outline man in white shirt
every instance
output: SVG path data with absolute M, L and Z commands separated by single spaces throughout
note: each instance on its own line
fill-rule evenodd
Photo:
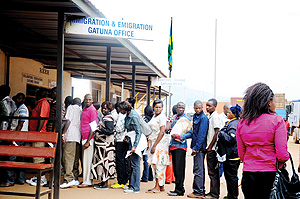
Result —
M 221 126 L 221 130 L 229 120 L 227 117 L 227 116 L 230 112 L 231 104 L 225 104 L 223 107 L 223 112 L 220 114 L 219 114 L 221 121 L 221 122 L 223 126 Z
M 72 105 L 69 105 L 66 111 L 65 119 L 69 120 L 70 122 L 69 128 L 63 136 L 63 156 L 62 163 L 65 170 L 64 179 L 64 183 L 59 187 L 62 188 L 67 188 L 71 186 L 78 185 L 79 185 L 78 177 L 79 173 L 78 168 L 79 162 L 79 150 L 81 138 L 80 125 L 80 121 L 82 110 L 80 106 L 81 106 L 81 101 L 79 98 L 75 98 L 73 101 Z
M 115 137 L 116 143 L 115 147 L 116 151 L 116 165 L 117 179 L 117 183 L 113 184 L 110 188 L 121 188 L 126 186 L 128 182 L 129 177 L 128 174 L 128 168 L 127 161 L 125 158 L 126 154 L 128 150 L 128 146 L 126 142 L 124 142 L 125 132 L 125 120 L 126 114 L 122 114 L 119 109 L 119 103 L 118 101 L 115 105 L 115 109 L 118 114 L 117 121 L 115 127 Z
M 15 97 L 15 103 L 18 108 L 17 109 L 13 115 L 13 116 L 18 117 L 29 117 L 29 112 L 27 108 L 24 103 L 25 101 L 25 95 L 22 93 L 18 93 Z M 14 170 L 7 170 L 7 175 L 6 182 L 2 183 L 0 186 L 12 186 L 15 184 L 21 184 L 21 185 L 25 183 L 25 172 L 23 171 L 17 171 L 16 173 L 17 179 L 15 182 L 14 175 Z M 13 119 L 11 125 L 10 130 L 19 131 L 28 131 L 28 119 Z M 24 161 L 24 157 L 9 156 L 9 161 L 19 162 L 23 162 Z M 23 146 L 26 144 L 23 142 L 13 142 L 13 145 L 18 146 Z
M 217 155 L 215 150 L 216 146 L 218 133 L 220 129 L 222 126 L 220 117 L 216 110 L 217 104 L 217 100 L 213 98 L 209 100 L 208 101 L 206 105 L 206 109 L 209 114 L 208 116 L 209 122 L 209 127 L 207 137 L 207 160 L 208 174 L 210 178 L 210 192 L 204 197 L 207 199 L 217 199 L 219 198 L 220 190 L 220 181 L 218 164 Z

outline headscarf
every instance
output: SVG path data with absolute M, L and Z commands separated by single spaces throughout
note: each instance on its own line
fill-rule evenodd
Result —
M 232 106 L 230 109 L 232 113 L 233 114 L 237 117 L 235 118 L 239 118 L 240 116 L 241 110 L 242 112 L 241 105 L 240 107 L 237 103 L 236 106 Z

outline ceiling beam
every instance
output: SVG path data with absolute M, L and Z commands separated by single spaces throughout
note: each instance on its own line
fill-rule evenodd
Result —
M 71 77 L 82 79 L 96 80 L 101 81 L 106 81 L 106 78 L 105 77 L 101 78 L 102 77 L 96 77 L 81 75 L 72 75 L 71 73 Z M 111 82 L 121 82 L 130 83 L 133 81 L 131 80 L 121 79 L 111 78 Z M 139 84 L 145 84 L 146 86 L 147 81 L 137 80 L 136 79 L 136 83 Z
M 106 74 L 106 71 L 95 70 L 81 69 L 76 69 L 72 68 L 64 67 L 64 70 L 68 71 L 81 72 L 97 73 Z M 118 72 L 114 71 L 110 73 L 113 74 L 117 74 L 126 75 L 130 75 L 131 77 L 132 73 L 128 72 Z M 150 76 L 148 75 L 155 77 L 158 75 L 156 74 L 150 74 L 140 73 L 136 73 L 137 76 Z M 49 69 L 55 69 L 56 71 L 56 68 L 48 66 L 44 66 L 44 68 Z

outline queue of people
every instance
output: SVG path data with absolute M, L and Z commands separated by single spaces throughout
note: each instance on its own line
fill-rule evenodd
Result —
M 159 99 L 154 100 L 153 105 L 147 107 L 147 113 L 144 118 L 146 122 L 141 121 L 141 117 L 134 108 L 134 99 L 129 98 L 125 101 L 115 103 L 106 101 L 101 104 L 94 102 L 91 94 L 85 95 L 83 102 L 78 98 L 72 99 L 69 95 L 65 101 L 65 112 L 63 117 L 66 122 L 63 126 L 63 154 L 62 165 L 64 172 L 64 180 L 60 187 L 65 188 L 76 186 L 80 188 L 94 187 L 96 189 L 109 189 L 108 180 L 117 177 L 117 183 L 113 184 L 110 188 L 123 188 L 125 193 L 139 193 L 141 182 L 154 180 L 153 187 L 147 193 L 157 193 L 165 191 L 165 183 L 175 182 L 174 190 L 166 193 L 170 196 L 182 196 L 186 193 L 184 186 L 187 148 L 191 148 L 193 159 L 193 171 L 194 177 L 192 186 L 193 192 L 186 196 L 192 198 L 218 199 L 220 195 L 220 172 L 224 172 L 227 188 L 227 198 L 234 199 L 238 198 L 238 179 L 237 174 L 241 161 L 243 165 L 242 190 L 246 199 L 255 198 L 267 198 L 270 194 L 275 175 L 277 159 L 282 167 L 289 158 L 287 147 L 287 128 L 283 119 L 275 113 L 275 96 L 271 89 L 264 83 L 257 83 L 248 88 L 244 97 L 245 104 L 243 108 L 238 105 L 225 104 L 223 114 L 217 114 L 216 108 L 218 104 L 216 98 L 209 99 L 206 104 L 206 114 L 201 100 L 194 101 L 194 113 L 191 120 L 185 113 L 185 106 L 184 102 L 178 102 L 174 107 L 173 114 L 167 118 L 163 113 L 163 101 Z M 7 116 L 18 116 L 29 117 L 29 112 L 24 103 L 26 96 L 22 93 L 18 93 L 13 100 L 9 98 L 9 86 L 0 86 L 1 91 L 0 114 Z M 55 131 L 55 121 L 47 122 L 47 120 L 15 120 L 1 120 L 1 130 L 44 131 Z M 31 117 L 43 117 L 56 116 L 56 87 L 50 91 L 53 100 L 50 104 L 46 99 L 47 92 L 43 89 L 38 90 L 36 97 L 36 106 L 31 113 Z M 17 176 L 17 180 L 13 180 L 14 172 L 6 170 L 2 176 L 0 187 L 14 186 L 14 183 L 21 184 L 25 183 L 25 175 L 22 171 Z M 205 189 L 205 174 L 207 170 L 210 182 L 209 191 Z M 141 178 L 141 157 L 147 164 L 144 168 L 143 176 Z M 79 165 L 81 161 L 83 176 L 81 184 L 79 180 Z M 26 181 L 32 185 L 36 185 L 36 178 L 34 177 Z M 150 132 L 143 132 L 143 125 L 148 125 Z M 47 184 L 47 179 L 43 175 L 41 184 Z M 41 163 L 45 159 L 37 158 L 32 161 Z M 18 161 L 15 157 L 11 157 L 9 161 Z M 188 147 L 187 139 L 191 139 L 191 145 Z M 93 179 L 101 182 L 97 184 L 93 183 Z M 24 145 L 28 143 L 12 143 L 13 144 Z M 41 143 L 32 143 L 36 146 L 41 146 Z M 205 170 L 205 158 L 207 167 Z M 101 108 L 101 113 L 97 110 Z

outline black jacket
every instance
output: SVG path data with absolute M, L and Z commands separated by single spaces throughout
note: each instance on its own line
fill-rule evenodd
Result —
M 237 158 L 238 158 L 238 153 L 236 137 L 236 127 L 239 120 L 238 119 L 234 119 L 227 123 L 224 128 L 221 129 L 218 136 L 218 151 L 217 151 L 220 156 L 223 156 L 225 153 L 226 155 L 226 160 Z

